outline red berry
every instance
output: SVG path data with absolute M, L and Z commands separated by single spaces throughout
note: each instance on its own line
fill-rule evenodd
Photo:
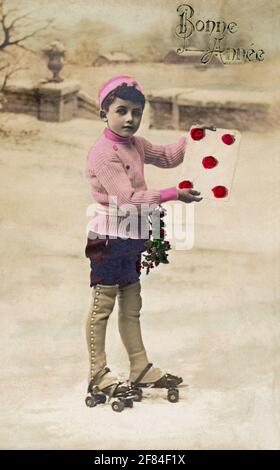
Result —
M 207 169 L 211 169 L 215 167 L 218 163 L 218 161 L 215 157 L 211 156 L 207 156 L 203 158 L 202 163 L 203 167 Z
M 164 237 L 165 233 L 164 229 L 160 229 L 160 237 Z
M 226 145 L 230 145 L 234 143 L 235 139 L 233 135 L 229 134 L 224 134 L 221 138 L 221 139 Z
M 200 128 L 192 128 L 190 132 L 191 138 L 196 141 L 199 140 L 200 140 L 205 136 L 205 132 L 204 129 Z
M 193 188 L 193 184 L 192 182 L 188 180 L 183 180 L 185 181 L 180 182 L 178 186 L 179 186 L 180 189 L 189 188 Z
M 214 187 L 213 186 L 212 190 L 214 197 L 218 198 L 222 198 L 227 196 L 228 192 L 227 188 L 225 186 L 219 185 Z

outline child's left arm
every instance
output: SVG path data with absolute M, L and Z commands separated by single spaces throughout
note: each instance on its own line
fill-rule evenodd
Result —
M 177 166 L 182 163 L 184 158 L 187 140 L 186 136 L 182 136 L 176 143 L 164 145 L 154 145 L 142 137 L 141 138 L 141 142 L 144 148 L 144 154 L 145 156 L 144 163 L 148 164 L 152 164 L 159 167 L 164 168 L 172 168 Z

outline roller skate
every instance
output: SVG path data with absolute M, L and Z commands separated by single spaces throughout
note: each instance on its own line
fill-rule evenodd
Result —
M 132 387 L 126 382 L 115 382 L 111 384 L 104 387 L 101 387 L 98 385 L 106 374 L 110 372 L 110 369 L 106 367 L 102 371 L 98 372 L 90 382 L 88 387 L 87 396 L 85 402 L 88 407 L 94 407 L 100 404 L 104 404 L 107 400 L 109 404 L 112 400 L 111 406 L 114 412 L 122 412 L 125 407 L 132 408 L 133 406 L 133 401 L 137 401 L 137 397 Z
M 167 388 L 167 398 L 169 402 L 174 403 L 178 402 L 179 398 L 179 391 L 177 386 L 183 382 L 183 379 L 168 373 L 165 373 L 161 378 L 156 381 L 150 382 L 141 382 L 146 374 L 151 368 L 154 364 L 149 363 L 143 370 L 139 375 L 131 384 L 131 385 L 138 400 L 134 401 L 141 401 L 143 393 L 142 388 Z

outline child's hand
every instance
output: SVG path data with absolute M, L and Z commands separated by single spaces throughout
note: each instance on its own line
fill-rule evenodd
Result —
M 198 202 L 202 200 L 204 198 L 200 197 L 199 198 L 200 192 L 190 188 L 188 189 L 178 189 L 177 187 L 178 195 L 178 200 L 179 200 L 186 203 L 190 203 L 195 201 Z

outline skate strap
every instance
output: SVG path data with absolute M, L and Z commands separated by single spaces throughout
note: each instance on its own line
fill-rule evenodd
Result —
M 118 382 L 117 384 L 113 384 L 107 387 L 106 386 L 106 390 L 108 390 L 108 402 L 110 402 L 118 386 Z
M 151 368 L 153 365 L 152 363 L 148 363 L 147 365 L 139 375 L 136 379 L 136 380 L 132 382 L 136 385 L 137 385 L 137 383 L 141 382 L 142 379 Z
M 100 379 L 105 375 L 110 372 L 110 369 L 107 367 L 104 368 L 104 369 L 100 371 L 94 376 L 90 382 L 89 388 L 96 384 L 96 382 Z

